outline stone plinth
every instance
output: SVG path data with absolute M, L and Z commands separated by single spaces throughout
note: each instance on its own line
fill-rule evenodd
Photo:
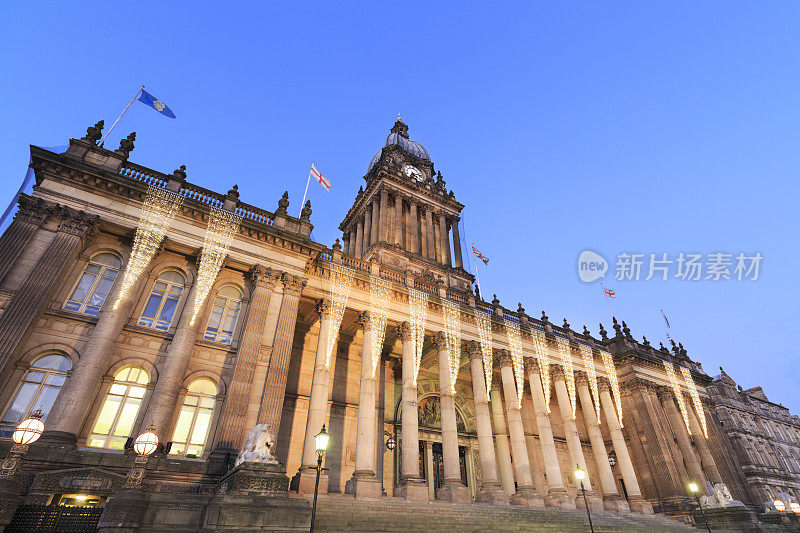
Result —
M 712 530 L 729 531 L 749 531 L 747 530 L 760 531 L 757 514 L 752 510 L 743 506 L 738 506 L 734 507 L 714 508 L 704 508 L 705 518 Z M 695 525 L 700 528 L 705 527 L 703 513 L 698 509 L 692 510 L 692 515 Z
M 280 465 L 273 465 L 251 462 L 241 464 L 223 476 L 217 484 L 216 494 L 246 494 L 269 495 L 284 495 L 288 493 L 289 485 L 289 479 Z
M 544 498 L 544 502 L 546 507 L 561 509 L 576 509 L 575 500 L 569 496 L 565 489 L 555 490 L 551 489 Z
M 313 495 L 315 491 L 316 479 L 317 474 L 316 470 L 306 469 L 301 469 L 292 480 L 292 484 L 297 484 L 291 488 L 303 495 Z M 320 473 L 319 479 L 318 492 L 319 495 L 327 494 L 328 490 L 328 475 L 324 473 Z
M 631 510 L 628 502 L 617 495 L 618 496 L 607 496 L 603 498 L 603 505 L 605 510 L 617 512 L 630 512 Z
M 459 481 L 445 481 L 445 484 L 438 490 L 437 499 L 442 501 L 457 502 L 471 502 L 472 498 L 470 490 Z
M 5 477 L 0 479 L 0 533 L 4 530 L 5 526 L 10 522 L 18 506 L 20 500 L 21 488 L 13 479 Z
M 394 497 L 404 498 L 408 500 L 418 500 L 427 501 L 429 498 L 429 490 L 426 481 L 422 479 L 408 479 L 394 489 Z
M 377 499 L 382 497 L 383 491 L 381 481 L 372 473 L 355 473 L 351 479 L 346 482 L 345 487 L 346 494 L 351 494 L 358 498 L 366 498 Z
M 98 524 L 98 532 L 102 533 L 111 532 L 125 532 L 136 531 L 142 525 L 148 506 L 147 494 L 137 489 L 123 489 L 109 500 L 104 508 Z
M 628 501 L 630 511 L 641 514 L 646 514 L 650 515 L 655 514 L 653 506 L 650 502 L 643 498 L 630 498 Z
M 508 507 L 510 504 L 508 496 L 502 489 L 499 483 L 492 485 L 484 484 L 482 488 L 476 493 L 475 502 L 488 503 L 499 506 Z
M 509 497 L 510 504 L 527 507 L 545 507 L 544 498 L 538 495 L 533 487 L 520 487 L 514 494 Z

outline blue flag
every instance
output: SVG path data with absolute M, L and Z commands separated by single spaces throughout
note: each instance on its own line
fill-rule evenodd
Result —
M 143 89 L 139 98 L 137 99 L 141 102 L 151 107 L 160 113 L 170 118 L 176 118 L 176 116 L 166 104 L 156 98 Z

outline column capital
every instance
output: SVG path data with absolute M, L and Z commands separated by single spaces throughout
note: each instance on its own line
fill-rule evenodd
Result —
M 494 350 L 496 359 L 497 359 L 499 368 L 508 367 L 512 367 L 513 361 L 510 351 L 505 349 L 498 349 Z
M 281 273 L 273 269 L 260 264 L 255 264 L 248 272 L 247 276 L 249 281 L 256 287 L 267 287 L 272 288 L 281 278 Z
M 96 228 L 97 222 L 99 218 L 97 215 L 89 215 L 82 211 L 76 210 L 67 206 L 61 205 L 59 211 L 60 222 L 58 231 L 70 234 L 81 238 L 90 236 Z
M 299 296 L 306 284 L 308 280 L 299 276 L 293 275 L 288 273 L 284 273 L 281 277 L 284 285 L 284 294 L 290 294 Z
M 432 340 L 433 344 L 437 348 L 438 352 L 447 348 L 446 335 L 442 332 L 438 332 L 433 335 Z
M 14 219 L 38 225 L 42 223 L 47 217 L 55 212 L 57 208 L 54 204 L 51 204 L 40 198 L 26 195 L 21 195 L 18 201 L 19 207 Z
M 466 346 L 466 351 L 470 358 L 471 359 L 482 359 L 483 355 L 481 346 L 480 342 L 476 341 L 469 341 Z
M 327 300 L 323 299 L 317 299 L 315 305 L 315 313 L 320 320 L 324 319 L 330 316 L 330 304 Z
M 565 381 L 565 376 L 563 367 L 559 364 L 551 363 L 550 366 L 550 374 L 553 381 Z
M 411 340 L 411 327 L 409 322 L 405 321 L 397 325 L 395 329 L 398 337 L 404 342 Z
M 597 379 L 599 392 L 610 392 L 611 388 L 610 387 L 610 381 L 605 377 L 598 377 Z
M 538 360 L 533 357 L 526 357 L 523 359 L 524 363 L 524 369 L 526 374 L 533 374 L 531 373 L 540 374 L 539 364 Z
M 365 330 L 365 331 L 371 327 L 371 315 L 369 311 L 366 310 L 359 313 L 357 319 L 357 323 L 359 327 Z
M 574 371 L 575 381 L 577 386 L 585 385 L 588 386 L 588 376 L 586 372 L 581 370 Z

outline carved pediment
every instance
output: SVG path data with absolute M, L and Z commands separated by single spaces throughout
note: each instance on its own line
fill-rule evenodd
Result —
M 36 473 L 30 492 L 44 492 L 55 493 L 73 491 L 87 492 L 101 495 L 114 494 L 121 489 L 126 480 L 127 476 L 93 467 L 83 468 L 47 471 Z

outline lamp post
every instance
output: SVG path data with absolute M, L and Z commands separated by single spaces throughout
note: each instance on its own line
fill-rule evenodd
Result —
M 325 425 L 324 423 L 321 430 L 315 437 L 315 446 L 318 457 L 316 469 L 316 478 L 311 520 L 310 531 L 313 533 L 314 527 L 318 490 L 320 475 L 321 471 L 328 469 L 322 467 L 322 460 L 326 452 L 330 438 L 330 434 L 326 432 Z
M 709 524 L 703 508 L 700 502 L 698 492 L 699 494 L 699 488 L 697 482 L 691 482 L 687 485 L 690 492 L 695 497 L 697 504 L 700 509 L 707 531 L 711 533 L 710 525 Z
M 583 481 L 585 478 L 586 472 L 577 464 L 574 473 L 576 480 L 580 482 L 580 485 L 583 496 L 584 501 L 591 532 L 594 533 L 593 525 L 591 517 L 590 510 L 586 496 L 585 487 Z
M 27 452 L 30 445 L 39 439 L 44 429 L 44 425 L 41 419 L 42 415 L 41 411 L 36 410 L 26 419 L 21 422 L 13 432 L 12 437 L 13 445 L 8 456 L 4 459 L 0 468 L 0 476 L 9 480 L 16 476 L 22 464 L 22 461 Z
M 147 430 L 136 438 L 133 447 L 136 454 L 134 465 L 129 472 L 124 488 L 136 489 L 140 488 L 144 477 L 145 469 L 149 456 L 157 450 L 159 440 L 155 432 L 155 427 L 150 425 Z

